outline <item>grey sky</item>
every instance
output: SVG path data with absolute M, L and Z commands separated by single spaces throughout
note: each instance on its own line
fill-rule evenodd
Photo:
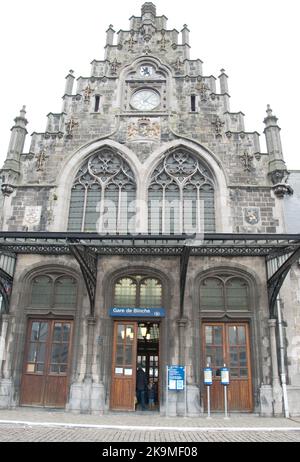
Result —
M 209 2 L 201 0 L 156 0 L 157 13 L 169 17 L 168 26 L 180 31 L 185 22 L 190 30 L 191 58 L 204 60 L 204 74 L 218 77 L 221 67 L 225 69 L 229 79 L 229 92 L 231 96 L 231 110 L 245 112 L 246 130 L 261 132 L 261 150 L 266 151 L 263 132 L 266 105 L 270 104 L 279 119 L 285 159 L 289 169 L 300 169 L 300 159 L 298 142 L 300 94 L 297 85 L 300 73 L 299 54 L 299 0 L 213 0 Z M 66 76 L 70 68 L 74 69 L 76 77 L 90 75 L 90 61 L 104 58 L 105 32 L 109 24 L 113 24 L 116 31 L 128 28 L 130 15 L 139 15 L 143 1 L 133 0 L 87 0 L 83 2 L 78 0 L 12 0 L 0 4 L 1 71 L 0 80 L 1 90 L 0 133 L 0 162 L 1 166 L 6 155 L 13 120 L 23 104 L 27 105 L 28 133 L 45 131 L 46 115 L 50 112 L 60 112 Z M 29 135 L 24 150 L 29 150 Z

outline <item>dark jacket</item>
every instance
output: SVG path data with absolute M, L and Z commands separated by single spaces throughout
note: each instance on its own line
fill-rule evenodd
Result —
M 146 374 L 143 370 L 142 368 L 139 368 L 137 372 L 136 379 L 136 389 L 139 390 L 145 390 L 147 387 L 147 381 Z

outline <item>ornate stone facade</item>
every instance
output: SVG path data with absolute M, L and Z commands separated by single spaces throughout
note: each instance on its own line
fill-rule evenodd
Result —
M 130 231 L 146 234 L 150 232 L 148 209 L 148 197 L 162 194 L 161 217 L 165 215 L 165 197 L 179 198 L 178 221 L 184 223 L 186 210 L 191 212 L 190 222 L 198 232 L 201 226 L 200 203 L 204 203 L 204 222 L 209 223 L 209 233 L 285 233 L 282 197 L 292 194 L 283 157 L 277 120 L 269 106 L 265 117 L 267 152 L 261 152 L 258 132 L 245 130 L 243 112 L 231 112 L 227 76 L 223 68 L 218 80 L 205 74 L 201 59 L 190 59 L 189 30 L 185 24 L 180 37 L 177 29 L 168 29 L 166 16 L 157 16 L 155 6 L 149 1 L 142 6 L 141 16 L 131 16 L 129 28 L 115 33 L 112 24 L 108 28 L 104 60 L 93 60 L 90 77 L 79 78 L 74 92 L 74 72 L 70 71 L 67 77 L 62 112 L 58 114 L 49 113 L 45 133 L 33 133 L 29 153 L 23 153 L 26 121 L 24 107 L 16 121 L 6 161 L 1 171 L 3 200 L 1 221 L 2 231 L 42 231 L 46 232 L 97 231 L 95 223 L 104 213 L 103 197 L 108 193 L 116 210 L 114 233 L 123 231 L 122 212 L 132 214 Z M 0 406 L 14 406 L 19 404 L 22 384 L 22 369 L 27 317 L 46 316 L 49 310 L 35 310 L 18 294 L 30 292 L 30 275 L 46 267 L 54 272 L 66 270 L 78 281 L 79 292 L 74 310 L 57 309 L 50 314 L 57 317 L 71 316 L 75 324 L 73 340 L 73 355 L 66 407 L 70 410 L 100 413 L 110 410 L 113 322 L 107 312 L 113 301 L 113 282 L 116 277 L 128 273 L 157 275 L 164 285 L 166 317 L 161 323 L 161 366 L 183 362 L 187 365 L 188 415 L 200 415 L 204 408 L 204 395 L 200 365 L 202 350 L 200 335 L 202 323 L 222 320 L 223 324 L 243 319 L 250 329 L 252 411 L 270 415 L 281 406 L 281 399 L 274 387 L 274 375 L 272 371 L 266 272 L 264 258 L 238 257 L 192 257 L 188 268 L 185 301 L 185 320 L 178 317 L 180 298 L 178 283 L 180 276 L 171 257 L 115 256 L 99 258 L 94 317 L 90 317 L 88 296 L 77 262 L 70 256 L 44 256 L 32 254 L 18 256 L 10 305 L 10 328 L 5 332 L 7 349 L 0 377 Z M 235 275 L 242 274 L 249 283 L 251 303 L 247 314 L 204 313 L 199 305 L 199 282 L 203 273 L 212 274 L 217 268 Z M 290 385 L 298 381 L 300 360 L 296 358 L 288 372 Z M 172 394 L 169 412 L 181 415 L 183 411 L 181 399 Z M 123 204 L 125 190 L 130 192 L 133 205 Z M 298 332 L 299 326 L 288 325 L 288 333 L 291 338 Z M 165 393 L 161 390 L 160 411 L 165 414 Z M 290 320 L 289 301 L 284 304 L 284 317 Z M 183 205 L 184 197 L 190 198 L 191 206 Z M 300 414 L 299 405 L 294 412 Z

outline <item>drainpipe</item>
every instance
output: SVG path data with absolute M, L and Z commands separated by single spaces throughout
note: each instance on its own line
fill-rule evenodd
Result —
M 276 303 L 278 323 L 279 338 L 280 360 L 280 373 L 281 381 L 283 396 L 284 409 L 285 417 L 288 418 L 290 417 L 287 391 L 286 380 L 285 355 L 285 350 L 284 345 L 283 334 L 282 317 L 280 299 L 278 294 L 276 299 Z

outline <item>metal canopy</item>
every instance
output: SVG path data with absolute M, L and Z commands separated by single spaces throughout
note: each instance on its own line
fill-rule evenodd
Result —
M 284 280 L 292 265 L 300 255 L 300 234 L 215 234 L 193 235 L 189 234 L 173 235 L 150 235 L 146 234 L 126 235 L 119 235 L 88 233 L 14 232 L 0 232 L 0 254 L 7 252 L 14 254 L 71 255 L 78 261 L 87 287 L 91 306 L 91 314 L 95 313 L 94 309 L 97 274 L 97 256 L 121 255 L 144 256 L 175 256 L 180 257 L 180 317 L 183 317 L 185 285 L 189 258 L 193 256 L 216 256 L 220 257 L 237 256 L 264 257 L 270 263 L 276 261 L 275 269 L 268 274 L 268 286 L 270 306 L 270 312 L 273 313 L 274 303 Z M 275 266 L 267 264 L 270 268 Z
M 99 255 L 168 255 L 181 256 L 184 247 L 190 247 L 190 255 L 225 256 L 265 256 L 271 257 L 291 252 L 300 246 L 300 234 L 205 234 L 203 236 L 187 234 L 175 235 L 150 235 L 146 234 L 126 235 L 119 235 L 88 233 L 61 233 L 39 232 L 0 232 L 0 251 L 8 251 L 14 253 L 63 254 L 71 254 L 70 245 L 82 245 L 89 248 Z

